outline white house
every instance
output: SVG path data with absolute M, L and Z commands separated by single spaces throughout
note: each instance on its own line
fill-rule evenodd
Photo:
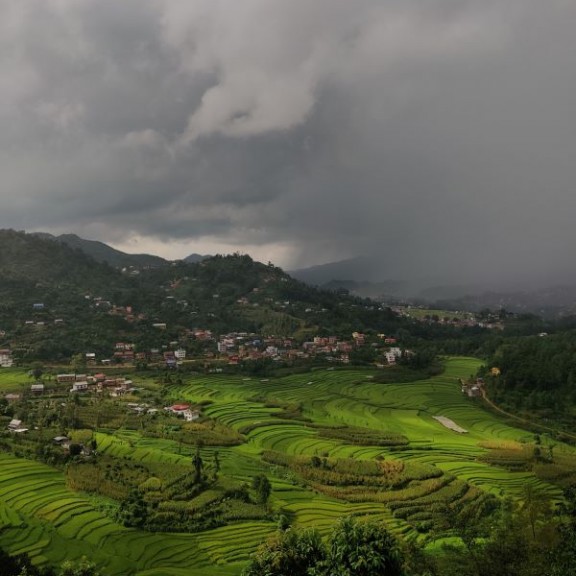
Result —
M 186 357 L 186 350 L 181 348 L 174 351 L 174 356 L 175 356 L 177 360 L 184 360 Z
M 197 410 L 191 410 L 189 409 L 182 412 L 181 412 L 183 415 L 185 420 L 189 422 L 191 422 L 197 420 L 200 416 L 200 412 Z
M 12 355 L 10 350 L 6 349 L 2 349 L 1 351 L 0 349 L 0 367 L 12 367 L 13 363 Z
M 397 359 L 401 357 L 402 353 L 400 348 L 398 347 L 392 347 L 384 354 L 387 362 L 390 366 L 396 364 Z
M 86 381 L 77 381 L 79 382 L 74 382 L 73 386 L 70 390 L 70 392 L 80 392 L 88 390 L 88 382 Z
M 18 419 L 12 419 L 10 423 L 8 425 L 8 429 L 12 432 L 17 433 L 21 433 L 26 432 L 29 430 L 27 428 L 23 428 L 22 425 L 22 421 Z

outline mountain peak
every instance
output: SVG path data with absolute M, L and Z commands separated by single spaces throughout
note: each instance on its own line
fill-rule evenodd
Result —
M 38 238 L 50 240 L 64 244 L 74 249 L 78 249 L 99 262 L 103 262 L 117 268 L 128 267 L 155 267 L 168 265 L 168 261 L 158 256 L 146 254 L 129 254 L 115 249 L 100 241 L 84 239 L 73 233 L 68 233 L 57 236 L 43 232 L 36 232 L 31 234 Z

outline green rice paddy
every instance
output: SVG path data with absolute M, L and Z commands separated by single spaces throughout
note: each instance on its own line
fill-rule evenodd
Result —
M 183 385 L 169 388 L 174 401 L 211 402 L 203 410 L 207 416 L 245 435 L 246 442 L 240 445 L 205 449 L 206 456 L 218 449 L 222 474 L 248 483 L 255 474 L 265 473 L 274 485 L 270 503 L 273 511 L 286 513 L 299 525 L 327 532 L 341 515 L 368 515 L 385 520 L 392 531 L 407 538 L 420 538 L 413 518 L 428 518 L 427 507 L 438 502 L 448 505 L 481 497 L 484 493 L 520 498 L 527 484 L 552 499 L 559 499 L 562 489 L 530 471 L 511 472 L 480 458 L 488 453 L 486 445 L 510 442 L 527 444 L 533 435 L 504 423 L 462 394 L 458 380 L 475 372 L 480 362 L 469 358 L 447 359 L 445 373 L 428 380 L 404 384 L 377 384 L 368 377 L 374 372 L 359 370 L 324 370 L 265 381 L 218 375 L 190 376 Z M 0 544 L 12 553 L 28 552 L 36 563 L 60 563 L 65 559 L 86 556 L 98 563 L 105 574 L 151 576 L 238 575 L 257 545 L 276 528 L 274 522 L 244 521 L 196 534 L 155 534 L 122 527 L 106 515 L 95 499 L 67 489 L 63 473 L 40 463 L 0 452 Z M 363 486 L 347 486 L 345 492 L 304 481 L 289 467 L 271 464 L 260 457 L 264 451 L 284 454 L 288 460 L 298 461 L 315 456 L 331 461 L 353 459 L 390 462 L 414 471 L 435 469 L 435 477 L 412 478 L 407 486 L 393 490 L 366 491 Z M 166 439 L 143 438 L 137 431 L 119 430 L 96 434 L 99 452 L 140 462 L 175 464 L 189 461 L 194 448 Z M 344 434 L 328 436 L 321 429 L 370 429 L 395 438 L 406 437 L 408 444 L 389 446 L 347 442 Z M 28 378 L 12 370 L 0 372 L 0 390 L 15 390 L 29 383 Z M 443 415 L 468 432 L 458 434 L 433 418 Z M 283 405 L 299 406 L 301 412 L 292 418 L 281 418 Z M 571 447 L 558 445 L 555 451 L 569 461 L 573 454 Z
M 30 376 L 25 372 L 20 369 L 14 368 L 0 368 L 0 392 L 10 391 L 11 392 L 20 392 L 25 389 L 28 389 L 33 382 Z

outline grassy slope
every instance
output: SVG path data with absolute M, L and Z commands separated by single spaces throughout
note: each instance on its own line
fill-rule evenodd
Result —
M 0 368 L 0 394 L 7 392 L 19 392 L 23 390 L 29 390 L 30 386 L 33 382 L 33 378 L 29 377 L 25 371 L 24 373 L 21 369 L 11 368 Z
M 440 469 L 489 491 L 517 496 L 528 482 L 552 498 L 559 497 L 559 489 L 538 479 L 530 472 L 511 473 L 474 459 L 487 451 L 478 443 L 530 439 L 532 435 L 502 423 L 462 395 L 457 380 L 474 372 L 479 364 L 477 360 L 459 358 L 448 361 L 445 373 L 431 380 L 399 385 L 384 385 L 371 382 L 369 373 L 360 370 L 322 371 L 267 381 L 198 376 L 190 379 L 184 386 L 173 389 L 174 398 L 214 402 L 205 409 L 209 415 L 237 429 L 251 425 L 247 444 L 219 450 L 223 473 L 247 481 L 260 471 L 269 474 L 273 483 L 272 507 L 293 514 L 298 524 L 326 530 L 343 514 L 370 514 L 386 520 L 394 532 L 415 536 L 409 525 L 392 514 L 383 504 L 367 502 L 349 503 L 333 499 L 302 486 L 284 473 L 263 463 L 258 456 L 263 449 L 276 450 L 295 455 L 323 455 L 369 459 L 379 455 L 437 465 Z M 152 534 L 122 528 L 93 508 L 93 501 L 67 489 L 61 474 L 44 465 L 0 454 L 0 536 L 0 543 L 13 552 L 27 551 L 38 561 L 60 562 L 66 557 L 85 555 L 100 563 L 108 574 L 128 574 L 136 572 L 142 576 L 216 575 L 238 574 L 253 549 L 275 526 L 269 522 L 246 522 L 194 535 Z M 276 401 L 303 404 L 303 416 L 323 425 L 348 425 L 372 428 L 406 435 L 410 440 L 410 446 L 390 453 L 386 448 L 348 445 L 337 439 L 320 438 L 304 421 L 275 419 L 280 409 L 263 406 L 263 398 Z M 180 457 L 177 444 L 167 440 L 140 439 L 137 433 L 98 435 L 99 449 L 143 461 L 190 460 L 190 447 Z M 27 379 L 13 372 L 0 372 L 0 389 L 8 389 Z M 450 431 L 432 418 L 437 415 L 446 416 L 470 432 L 463 435 Z M 568 447 L 557 447 L 557 451 L 571 451 Z

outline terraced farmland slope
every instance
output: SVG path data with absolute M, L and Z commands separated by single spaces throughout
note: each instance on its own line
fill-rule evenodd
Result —
M 429 380 L 404 384 L 379 384 L 372 381 L 373 371 L 353 370 L 324 370 L 265 381 L 217 375 L 192 376 L 182 385 L 169 387 L 174 400 L 206 401 L 205 414 L 243 434 L 247 441 L 239 446 L 218 447 L 222 474 L 248 483 L 255 474 L 266 473 L 272 483 L 271 509 L 288 515 L 298 526 L 314 526 L 325 532 L 343 514 L 371 515 L 386 520 L 391 530 L 408 538 L 430 538 L 429 529 L 433 525 L 435 534 L 451 535 L 446 513 L 455 505 L 482 505 L 488 494 L 520 497 L 527 484 L 552 499 L 560 497 L 560 488 L 525 469 L 513 473 L 486 458 L 491 449 L 507 445 L 523 447 L 532 441 L 532 435 L 503 423 L 462 394 L 457 380 L 474 373 L 480 362 L 467 358 L 448 359 L 444 374 Z M 64 559 L 85 555 L 99 563 L 107 574 L 153 576 L 238 574 L 257 544 L 276 528 L 273 521 L 242 521 L 227 526 L 194 534 L 153 534 L 122 527 L 105 514 L 105 500 L 81 495 L 67 488 L 62 473 L 45 465 L 0 453 L 0 543 L 11 552 L 28 552 L 36 562 L 58 563 Z M 100 453 L 141 462 L 189 463 L 193 450 L 168 439 L 143 438 L 137 431 L 100 431 L 96 436 Z M 559 444 L 555 449 L 558 458 L 573 458 L 573 449 Z M 458 433 L 434 418 L 442 416 L 468 432 Z M 208 459 L 216 448 L 203 448 L 203 456 Z

